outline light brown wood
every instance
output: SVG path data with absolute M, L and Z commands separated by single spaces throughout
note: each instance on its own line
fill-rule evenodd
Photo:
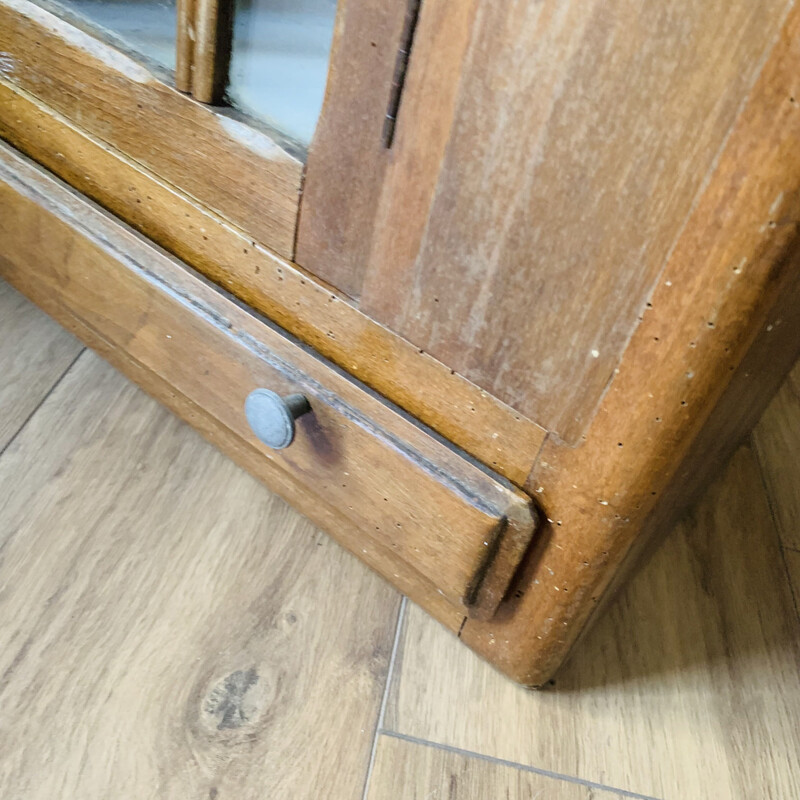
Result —
M 195 0 L 177 0 L 176 64 L 175 71 L 175 83 L 178 90 L 185 93 L 191 93 L 193 72 L 194 50 L 196 34 L 195 25 Z
M 4 449 L 55 384 L 82 350 L 79 342 L 31 304 L 9 285 L 0 280 L 0 453 Z
M 233 0 L 196 0 L 195 24 L 197 33 L 193 58 L 194 69 L 193 73 L 192 92 L 194 97 L 202 103 L 220 103 L 227 85 L 233 16 Z
M 800 458 L 800 363 L 793 371 L 768 408 L 753 433 L 754 440 L 768 489 L 773 500 L 772 507 L 783 543 L 789 547 L 800 549 L 800 476 L 795 466 Z
M 124 54 L 27 0 L 5 0 L 0 6 L 0 50 L 4 51 L 3 76 L 97 137 L 115 147 L 247 231 L 249 235 L 284 257 L 292 257 L 303 162 L 264 132 L 196 102 L 158 80 L 147 69 Z
M 366 312 L 571 444 L 575 445 L 591 420 L 658 278 L 746 97 L 776 39 L 790 3 L 667 2 L 654 11 L 631 0 L 505 4 L 479 0 L 456 4 L 436 0 L 422 4 L 393 146 L 387 153 L 369 126 L 378 126 L 387 64 L 377 65 L 357 20 L 372 21 L 372 4 L 350 2 L 342 13 L 341 64 L 334 63 L 327 99 L 310 153 L 298 235 L 297 261 L 360 300 Z M 355 138 L 340 122 L 350 94 L 365 92 L 358 109 L 370 114 Z M 388 24 L 403 8 L 387 8 L 379 20 Z M 366 136 L 373 149 L 362 156 Z M 363 165 L 370 174 L 356 178 Z
M 0 729 L 0 779 L 7 794 L 32 800 L 74 797 L 99 800 L 111 797 L 262 798 L 265 790 L 277 797 L 359 798 L 390 656 L 399 597 L 383 582 L 94 355 L 87 353 L 76 364 L 0 461 L 0 533 L 3 609 L 0 630 L 0 684 L 5 720 Z
M 0 197 L 6 210 L 0 224 L 0 274 L 35 300 L 47 306 L 53 301 L 213 417 L 235 437 L 260 450 L 266 471 L 284 472 L 306 490 L 303 510 L 322 502 L 339 510 L 360 530 L 362 551 L 377 543 L 425 577 L 452 604 L 479 618 L 490 616 L 499 603 L 533 535 L 536 519 L 528 497 L 482 470 L 317 357 L 224 296 L 180 264 L 4 146 L 0 160 Z M 272 451 L 260 444 L 250 431 L 243 412 L 245 398 L 256 387 L 267 387 L 283 395 L 299 392 L 307 397 L 313 412 L 299 420 L 296 441 L 286 451 Z
M 512 800 L 608 800 L 622 797 L 617 793 L 567 781 L 483 759 L 382 735 L 378 741 L 375 762 L 369 785 L 368 800 L 485 800 L 493 798 Z
M 791 798 L 800 795 L 800 729 L 795 722 L 800 711 L 800 626 L 787 582 L 780 547 L 753 452 L 743 447 L 699 505 L 609 609 L 549 689 L 537 692 L 520 689 L 460 646 L 454 638 L 412 605 L 408 608 L 384 724 L 385 729 L 660 798 Z
M 792 144 L 800 135 L 800 60 L 795 46 L 800 30 L 800 9 L 794 9 L 729 138 L 714 174 L 689 219 L 594 420 L 581 446 L 568 448 L 548 439 L 527 484 L 552 522 L 539 538 L 540 545 L 519 575 L 509 599 L 489 626 L 468 621 L 461 632 L 461 639 L 522 683 L 540 684 L 552 676 L 621 570 L 634 542 L 647 540 L 649 525 L 663 532 L 663 523 L 691 498 L 692 491 L 748 430 L 800 353 L 800 153 Z
M 266 315 L 324 355 L 491 468 L 519 486 L 525 482 L 545 436 L 545 431 L 357 310 L 339 294 L 284 259 L 275 256 L 209 210 L 79 129 L 20 89 L 0 79 L 0 136 L 8 141 L 164 247 Z

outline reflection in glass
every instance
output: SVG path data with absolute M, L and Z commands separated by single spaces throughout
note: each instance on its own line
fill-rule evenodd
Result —
M 114 34 L 133 50 L 140 53 L 171 70 L 175 69 L 176 9 L 176 0 L 61 0 L 61 4 Z
M 337 0 L 236 0 L 228 96 L 234 106 L 264 119 L 286 135 L 306 145 L 310 142 L 321 107 L 325 88 Z

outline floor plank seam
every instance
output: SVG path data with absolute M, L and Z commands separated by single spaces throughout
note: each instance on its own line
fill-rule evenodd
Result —
M 428 740 L 382 728 L 377 733 L 411 743 L 430 747 L 468 758 L 473 758 L 526 772 L 537 774 L 545 777 L 612 793 L 637 800 L 661 800 L 660 798 L 602 784 L 592 781 L 504 759 L 486 754 Z
M 796 549 L 783 543 L 782 528 L 775 510 L 775 503 L 767 481 L 761 454 L 755 436 L 751 433 L 749 442 L 755 457 L 761 483 L 771 518 L 773 529 L 777 538 L 785 578 L 792 600 L 797 620 L 800 621 L 800 602 L 795 590 L 794 584 L 786 557 L 786 551 L 798 552 Z
M 381 704 L 373 738 L 368 766 L 362 794 L 362 800 L 367 800 L 368 792 L 376 755 L 379 737 L 383 727 L 386 708 L 393 678 L 395 663 L 400 641 L 407 602 L 407 598 L 403 595 L 399 608 L 393 642 Z
M 26 417 L 14 433 L 0 450 L 0 459 L 26 427 L 30 421 L 36 414 L 63 380 L 87 348 L 83 347 L 54 382 L 32 410 Z
M 747 440 L 748 444 L 755 456 L 755 460 L 757 465 L 762 487 L 764 491 L 774 528 L 777 534 L 780 545 L 784 548 L 782 530 L 776 513 L 774 500 L 766 476 L 763 457 L 756 437 L 752 431 Z

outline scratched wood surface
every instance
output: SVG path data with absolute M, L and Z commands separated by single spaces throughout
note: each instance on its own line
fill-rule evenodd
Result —
M 175 798 L 360 798 L 392 644 L 399 597 L 389 586 L 95 355 L 87 352 L 77 362 L 0 460 L 0 581 L 4 596 L 0 611 L 1 785 L 8 796 L 37 800 L 60 798 Z
M 783 544 L 796 550 L 800 550 L 800 476 L 795 466 L 800 458 L 800 364 L 793 371 L 764 414 L 759 424 L 754 431 L 754 439 L 768 488 L 774 500 L 773 506 Z
M 578 442 L 644 309 L 654 283 L 781 28 L 788 0 L 750 2 L 668 0 L 654 8 L 632 0 L 520 3 L 430 1 L 422 4 L 392 148 L 385 150 L 379 136 L 397 47 L 385 30 L 396 38 L 403 8 L 349 0 L 342 9 L 325 107 L 309 154 L 298 236 L 297 261 L 359 300 L 364 311 L 570 443 Z M 354 133 L 343 108 L 355 91 L 366 121 Z M 376 39 L 365 36 L 365 27 L 380 31 Z
M 69 334 L 5 282 L 0 281 L 0 451 L 2 451 L 42 400 L 52 386 L 66 370 L 82 349 L 80 342 Z

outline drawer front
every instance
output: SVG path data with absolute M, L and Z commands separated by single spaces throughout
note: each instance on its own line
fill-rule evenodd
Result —
M 322 503 L 337 510 L 357 527 L 364 552 L 373 545 L 393 554 L 434 585 L 454 605 L 475 618 L 492 616 L 535 531 L 535 516 L 527 496 L 477 466 L 389 404 L 255 314 L 5 145 L 0 153 L 0 274 L 57 316 L 69 315 L 118 350 L 235 434 L 245 446 L 257 449 L 276 474 L 276 486 L 288 477 L 304 486 L 302 506 Z M 294 443 L 282 451 L 263 446 L 249 427 L 244 411 L 246 397 L 259 387 L 284 395 L 302 393 L 312 410 L 297 420 Z

